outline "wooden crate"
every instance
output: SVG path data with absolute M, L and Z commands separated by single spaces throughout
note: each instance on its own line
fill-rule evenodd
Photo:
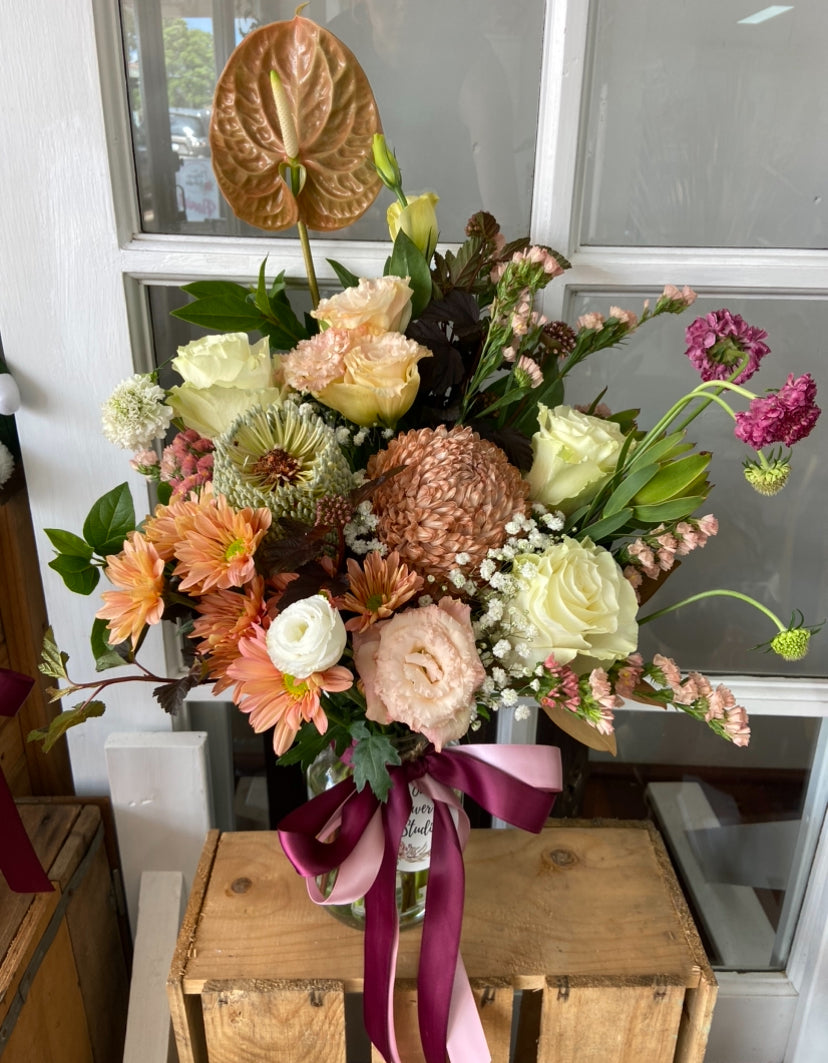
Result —
M 559 1063 L 702 1063 L 717 986 L 661 841 L 651 824 L 557 821 L 537 836 L 514 830 L 473 832 L 465 857 L 467 882 L 461 951 L 477 1000 L 493 1061 L 506 1063 L 516 1042 L 515 1060 Z M 304 883 L 283 857 L 275 833 L 212 833 L 207 840 L 170 972 L 168 993 L 181 1063 L 351 1063 L 366 1063 L 370 1049 L 354 1054 L 352 994 L 362 989 L 362 933 L 341 925 L 307 898 Z M 405 1062 L 422 1060 L 416 1029 L 416 971 L 420 929 L 401 935 L 395 1011 L 400 1052 Z
M 17 806 L 39 858 L 55 888 L 53 893 L 19 894 L 12 892 L 0 876 L 0 1056 L 4 1063 L 114 1063 L 121 1059 L 126 1022 L 129 982 L 109 863 L 105 849 L 101 812 L 97 805 L 74 801 L 22 802 Z

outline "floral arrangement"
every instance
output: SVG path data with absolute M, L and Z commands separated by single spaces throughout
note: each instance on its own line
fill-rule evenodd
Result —
M 150 515 L 137 519 L 126 483 L 96 501 L 80 534 L 47 530 L 58 555 L 51 563 L 74 592 L 93 593 L 102 570 L 109 582 L 91 634 L 98 669 L 128 665 L 170 712 L 202 682 L 231 698 L 258 733 L 273 728 L 273 747 L 282 760 L 310 764 L 327 746 L 348 757 L 356 793 L 388 801 L 402 745 L 415 736 L 417 751 L 442 752 L 498 712 L 525 714 L 534 702 L 564 730 L 590 745 L 614 750 L 613 715 L 628 697 L 676 708 L 738 746 L 749 740 L 748 716 L 729 690 L 658 655 L 646 662 L 638 652 L 639 629 L 662 614 L 645 607 L 679 559 L 703 547 L 718 525 L 704 510 L 711 457 L 690 434 L 705 409 L 734 418 L 736 438 L 748 447 L 745 480 L 762 494 L 778 492 L 791 472 L 788 452 L 818 420 L 814 381 L 806 374 L 759 393 L 745 386 L 769 354 L 765 332 L 723 308 L 688 325 L 686 353 L 702 379 L 651 427 L 639 425 L 636 411 L 612 412 L 609 388 L 584 409 L 565 403 L 566 376 L 581 362 L 631 338 L 657 316 L 687 312 L 696 294 L 669 284 L 651 306 L 586 314 L 573 324 L 544 318 L 541 292 L 569 267 L 560 253 L 524 239 L 508 242 L 489 213 L 474 213 L 458 250 L 438 252 L 437 195 L 407 196 L 397 161 L 380 133 L 373 96 L 354 57 L 328 33 L 299 16 L 252 33 L 234 53 L 218 85 L 211 134 L 213 162 L 223 193 L 239 216 L 265 228 L 299 227 L 314 308 L 303 320 L 293 309 L 283 274 L 267 282 L 265 263 L 254 286 L 204 280 L 184 287 L 192 299 L 176 316 L 217 333 L 181 346 L 171 363 L 182 382 L 162 389 L 154 372 L 122 382 L 103 407 L 103 431 L 153 484 L 158 500 Z M 335 229 L 358 218 L 385 185 L 395 196 L 387 215 L 392 243 L 383 277 L 363 278 L 332 261 L 342 290 L 320 300 L 306 229 Z M 47 641 L 43 668 L 83 699 L 40 736 L 49 744 L 69 726 L 105 711 L 100 695 L 114 679 L 73 682 L 56 643 Z M 151 676 L 139 662 L 145 632 L 165 619 L 175 622 L 192 653 L 184 675 Z M 787 624 L 743 595 L 717 588 L 694 595 L 731 594 L 764 611 L 775 628 L 768 647 L 788 660 L 804 656 L 813 630 L 798 616 Z M 312 96 L 289 58 L 299 53 L 345 73 L 336 81 L 319 76 Z

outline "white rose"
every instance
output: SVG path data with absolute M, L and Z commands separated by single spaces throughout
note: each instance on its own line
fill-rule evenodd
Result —
M 550 409 L 540 404 L 538 408 L 539 431 L 532 438 L 534 461 L 526 479 L 530 486 L 530 499 L 569 514 L 593 498 L 613 474 L 625 438 L 618 425 L 613 422 L 585 414 L 564 405 Z
M 355 329 L 365 325 L 374 332 L 403 331 L 411 318 L 411 300 L 412 292 L 407 279 L 393 276 L 374 279 L 360 279 L 357 286 L 350 287 L 330 298 L 321 300 L 311 315 L 331 328 Z
M 238 417 L 254 405 L 266 408 L 282 399 L 282 389 L 271 387 L 252 389 L 238 388 L 219 385 L 201 388 L 186 384 L 169 389 L 166 400 L 177 419 L 183 422 L 186 427 L 194 429 L 203 437 L 215 439 L 229 429 Z
M 269 627 L 266 638 L 267 651 L 272 661 L 280 671 L 298 679 L 305 679 L 313 673 L 322 671 L 336 664 L 344 651 L 347 639 L 347 633 L 340 613 L 330 605 L 328 599 L 321 595 L 314 595 L 291 604 L 278 614 Z
M 606 666 L 636 651 L 638 636 L 637 614 L 638 604 L 634 590 L 609 552 L 587 539 L 581 541 L 565 538 L 541 554 L 518 555 L 514 560 L 513 571 L 519 587 L 507 608 L 516 629 L 531 625 L 532 635 L 515 641 L 515 649 L 531 669 L 553 654 L 557 664 L 568 664 L 576 671 L 584 673 L 599 665 Z
M 273 369 L 267 336 L 251 347 L 247 335 L 242 332 L 204 337 L 178 348 L 178 356 L 172 359 L 172 366 L 181 376 L 186 383 L 196 388 L 208 388 L 216 386 L 228 388 L 257 389 L 267 388 L 273 384 Z

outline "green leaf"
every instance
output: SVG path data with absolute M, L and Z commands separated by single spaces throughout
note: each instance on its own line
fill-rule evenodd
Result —
M 172 316 L 204 328 L 220 333 L 262 331 L 266 319 L 260 310 L 248 299 L 249 291 L 241 288 L 241 295 L 227 294 L 214 295 L 198 299 L 192 303 L 171 312 Z
M 386 802 L 391 786 L 391 780 L 388 770 L 388 764 L 400 764 L 399 754 L 387 735 L 370 732 L 365 722 L 360 720 L 351 726 L 350 732 L 356 743 L 352 752 L 352 760 L 356 789 L 361 792 L 367 783 L 380 801 Z
M 633 514 L 632 509 L 624 508 L 613 514 L 600 519 L 579 531 L 578 538 L 588 537 L 596 544 L 610 536 L 626 524 Z
M 677 520 L 685 519 L 693 513 L 706 499 L 707 495 L 695 495 L 671 500 L 657 505 L 634 507 L 633 516 L 636 521 L 645 524 L 657 524 Z
M 60 574 L 67 588 L 76 593 L 88 596 L 96 588 L 100 578 L 100 570 L 84 558 L 71 555 L 60 554 L 48 563 L 49 567 Z
M 603 515 L 607 517 L 625 507 L 641 488 L 645 486 L 659 471 L 659 464 L 652 464 L 643 467 L 631 475 L 622 480 L 621 484 L 614 490 L 603 507 Z
M 711 454 L 706 452 L 691 454 L 662 466 L 658 473 L 635 494 L 634 501 L 637 506 L 647 506 L 657 504 L 678 497 L 705 475 L 711 461 Z
M 684 435 L 684 431 L 677 431 L 659 440 L 644 450 L 634 451 L 627 470 L 630 471 L 643 462 L 649 463 L 658 463 L 669 458 L 674 458 L 692 448 L 692 444 L 682 442 Z
M 109 631 L 105 620 L 96 618 L 93 623 L 90 639 L 91 647 L 96 664 L 96 671 L 103 671 L 113 667 L 120 667 L 126 663 L 125 654 L 129 653 L 131 647 L 128 641 L 120 644 L 124 649 L 124 653 L 120 652 L 116 646 L 109 643 L 108 638 Z
M 265 274 L 265 270 L 267 259 L 265 258 L 262 262 L 259 270 L 257 287 L 254 292 L 254 304 L 262 313 L 265 317 L 269 317 L 270 313 L 270 304 L 268 291 Z
M 345 267 L 336 261 L 331 259 L 327 259 L 328 264 L 331 266 L 344 288 L 354 287 L 359 284 L 359 278 Z
M 60 554 L 85 558 L 87 560 L 91 559 L 93 552 L 92 547 L 83 539 L 73 533 L 59 529 L 48 529 L 44 530 L 51 543 Z
M 168 505 L 172 496 L 172 487 L 168 482 L 162 481 L 157 484 L 156 489 L 156 494 L 159 505 Z
M 386 263 L 384 274 L 409 278 L 409 283 L 412 290 L 412 317 L 416 318 L 431 300 L 432 286 L 431 273 L 424 255 L 404 231 L 400 229 L 395 240 L 391 256 Z
M 27 741 L 43 741 L 43 751 L 47 753 L 68 729 L 81 723 L 90 718 L 103 716 L 106 707 L 102 701 L 90 700 L 60 714 L 51 721 L 47 728 L 39 729 L 30 731 L 27 737 Z
M 83 530 L 84 538 L 98 555 L 103 557 L 121 552 L 127 533 L 136 528 L 134 507 L 128 485 L 124 482 L 105 494 L 95 502 L 84 523 Z
M 181 286 L 181 290 L 193 296 L 198 299 L 202 298 L 219 296 L 246 300 L 250 289 L 238 283 L 224 280 L 200 280 Z M 178 315 L 179 311 L 172 311 L 172 315 Z
M 45 631 L 41 652 L 41 661 L 38 668 L 41 673 L 54 678 L 68 679 L 65 664 L 69 659 L 69 655 L 59 650 L 54 638 L 53 629 L 49 627 Z

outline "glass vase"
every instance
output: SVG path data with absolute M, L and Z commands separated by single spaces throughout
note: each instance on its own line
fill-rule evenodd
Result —
M 425 914 L 426 894 L 433 822 L 433 802 L 414 785 L 410 784 L 412 811 L 403 833 L 398 854 L 396 884 L 396 896 L 400 930 L 406 929 L 420 924 Z M 328 747 L 318 755 L 307 771 L 308 794 L 313 797 L 333 787 L 351 774 L 351 767 L 334 753 L 333 747 Z M 325 905 L 326 910 L 339 921 L 357 929 L 364 929 L 365 923 L 364 899 L 360 898 L 349 904 Z M 426 743 L 417 734 L 399 741 L 397 747 L 402 760 L 414 759 L 422 753 Z M 316 879 L 325 897 L 330 894 L 336 880 L 337 870 Z

